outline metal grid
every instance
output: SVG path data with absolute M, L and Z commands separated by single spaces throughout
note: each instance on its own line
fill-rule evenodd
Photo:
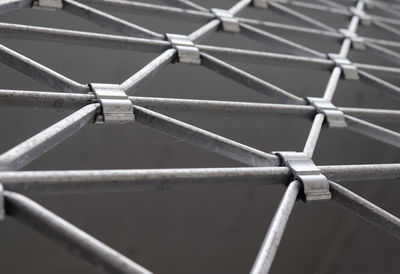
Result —
M 279 0 L 240 0 L 228 10 L 209 9 L 189 0 L 164 0 L 174 7 L 122 0 L 87 0 L 101 7 L 122 12 L 138 11 L 151 15 L 163 15 L 196 22 L 204 22 L 203 26 L 187 36 L 172 34 L 161 34 L 126 21 L 74 0 L 0 0 L 0 14 L 28 7 L 50 9 L 61 9 L 121 33 L 123 36 L 12 24 L 0 23 L 1 37 L 38 40 L 157 53 L 160 55 L 121 84 L 80 84 L 0 44 L 0 61 L 5 64 L 59 91 L 57 92 L 39 92 L 19 90 L 0 90 L 1 103 L 8 106 L 74 109 L 74 113 L 4 153 L 0 155 L 1 215 L 8 215 L 37 230 L 79 256 L 111 273 L 151 273 L 149 271 L 49 211 L 20 193 L 60 193 L 121 191 L 136 189 L 155 189 L 165 186 L 209 182 L 222 185 L 240 184 L 246 182 L 265 184 L 285 184 L 287 188 L 250 273 L 268 273 L 295 201 L 300 197 L 309 202 L 316 200 L 332 200 L 396 237 L 400 239 L 400 220 L 394 216 L 336 183 L 345 181 L 398 179 L 400 175 L 400 164 L 342 165 L 316 166 L 311 160 L 322 126 L 346 128 L 400 148 L 400 134 L 362 119 L 377 121 L 399 121 L 400 110 L 369 109 L 336 107 L 331 103 L 340 77 L 350 81 L 360 81 L 380 87 L 381 92 L 400 99 L 400 88 L 370 73 L 377 72 L 400 74 L 400 68 L 350 62 L 347 57 L 351 47 L 357 50 L 368 49 L 393 61 L 400 61 L 400 54 L 385 47 L 400 48 L 400 42 L 358 36 L 356 32 L 359 24 L 372 25 L 400 36 L 399 26 L 400 5 L 395 2 L 364 0 L 347 2 L 348 6 L 329 0 L 310 2 Z M 19 170 L 93 121 L 103 123 L 125 123 L 136 122 L 244 164 L 251 167 L 227 168 L 148 170 L 23 171 Z M 302 152 L 285 152 L 267 153 L 169 117 L 157 111 L 206 111 L 212 113 L 231 113 L 297 116 L 314 120 Z M 256 91 L 279 100 L 283 104 L 274 104 L 140 97 L 130 96 L 146 81 L 166 66 L 176 62 L 201 65 Z M 218 58 L 296 67 L 302 69 L 327 70 L 331 72 L 322 98 L 301 98 L 233 66 Z M 290 51 L 296 55 L 292 55 L 198 44 L 202 38 L 213 31 L 240 32 L 250 37 Z M 273 34 L 265 30 L 270 28 L 290 33 L 297 32 L 328 39 L 342 45 L 338 54 L 323 53 Z M 304 27 L 257 20 L 237 16 L 245 7 L 267 8 L 298 20 Z M 350 22 L 347 29 L 336 29 L 291 8 L 293 6 L 335 14 Z M 368 9 L 383 11 L 388 17 L 367 14 Z

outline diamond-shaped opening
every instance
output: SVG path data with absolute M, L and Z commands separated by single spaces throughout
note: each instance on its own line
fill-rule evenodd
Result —
M 379 52 L 374 49 L 366 47 L 368 48 L 364 50 L 357 50 L 353 49 L 349 52 L 348 56 L 349 60 L 350 60 L 355 63 L 360 63 L 377 65 L 393 67 L 398 67 L 400 63 L 400 59 L 395 56 Z M 399 50 L 394 49 L 393 51 L 399 54 Z M 386 47 L 384 46 L 380 46 L 384 48 Z
M 2 39 L 3 45 L 77 82 L 84 84 L 93 82 L 110 83 L 121 83 L 127 79 L 157 56 L 157 53 L 144 53 L 134 51 L 75 45 L 37 41 L 25 41 L 22 44 L 19 40 L 7 39 Z M 10 82 L 9 88 L 19 88 L 19 83 L 11 79 L 5 81 Z M 52 90 L 50 86 L 44 90 Z M 15 75 L 21 74 L 15 71 Z

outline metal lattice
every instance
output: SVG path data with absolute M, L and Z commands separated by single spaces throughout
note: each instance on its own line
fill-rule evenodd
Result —
M 386 46 L 400 48 L 400 42 L 359 36 L 356 32 L 359 24 L 372 25 L 396 35 L 400 35 L 396 26 L 400 24 L 400 4 L 393 2 L 366 0 L 348 1 L 349 7 L 330 0 L 308 2 L 281 0 L 241 0 L 228 10 L 206 8 L 189 0 L 164 0 L 181 8 L 122 0 L 89 0 L 99 6 L 123 12 L 132 10 L 150 14 L 173 16 L 180 19 L 205 23 L 190 35 L 160 34 L 73 0 L 0 0 L 0 14 L 28 7 L 50 9 L 61 9 L 121 33 L 122 36 L 4 23 L 0 23 L 1 37 L 39 40 L 113 48 L 123 48 L 160 55 L 121 84 L 80 84 L 0 44 L 0 61 L 5 64 L 59 91 L 57 92 L 38 92 L 18 90 L 0 90 L 2 104 L 24 107 L 46 107 L 78 110 L 71 115 L 0 155 L 1 215 L 9 215 L 36 229 L 93 264 L 113 273 L 150 273 L 149 271 L 70 224 L 20 193 L 81 192 L 135 189 L 139 187 L 181 184 L 191 182 L 212 182 L 216 184 L 233 184 L 251 181 L 266 184 L 285 184 L 287 188 L 250 273 L 268 273 L 293 206 L 298 196 L 308 202 L 316 200 L 332 200 L 400 239 L 400 220 L 394 216 L 336 183 L 342 181 L 381 179 L 395 179 L 400 177 L 400 164 L 342 165 L 316 166 L 311 160 L 322 126 L 346 128 L 400 148 L 400 134 L 362 119 L 392 121 L 400 120 L 400 110 L 369 109 L 336 107 L 331 103 L 340 76 L 349 81 L 360 81 L 378 86 L 383 93 L 400 98 L 400 88 L 372 74 L 376 72 L 400 74 L 400 68 L 350 62 L 347 57 L 351 47 L 357 50 L 367 49 L 394 60 L 400 60 L 400 55 Z M 139 123 L 218 154 L 240 162 L 251 167 L 229 168 L 151 170 L 19 171 L 20 169 L 92 122 L 103 123 Z M 166 109 L 180 111 L 198 109 L 221 113 L 236 112 L 250 114 L 282 114 L 314 119 L 303 152 L 284 152 L 267 153 L 169 117 L 158 112 Z M 138 97 L 131 96 L 141 84 L 167 65 L 175 62 L 201 65 L 256 91 L 279 100 L 283 104 L 274 104 Z M 321 98 L 301 98 L 233 66 L 218 58 L 235 60 L 330 71 L 329 81 Z M 250 37 L 287 49 L 297 55 L 290 55 L 199 44 L 199 40 L 207 34 L 216 31 L 240 32 Z M 341 44 L 340 53 L 323 53 L 267 32 L 268 28 L 326 38 Z M 260 9 L 267 8 L 298 20 L 304 27 L 239 17 L 239 13 L 247 6 Z M 291 8 L 291 6 L 341 15 L 350 20 L 347 29 L 336 29 Z M 367 9 L 376 9 L 387 13 L 388 18 L 369 14 Z

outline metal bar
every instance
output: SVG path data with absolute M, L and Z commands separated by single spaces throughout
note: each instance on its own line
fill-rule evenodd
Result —
M 314 152 L 322 127 L 325 117 L 326 116 L 322 113 L 318 113 L 315 117 L 305 145 L 303 151 L 309 158 L 311 158 Z
M 14 69 L 21 72 L 26 75 L 47 85 L 54 88 L 59 91 L 67 92 L 80 93 L 84 93 L 89 91 L 88 86 L 80 84 L 30 59 L 0 44 L 0 62 L 1 62 Z
M 279 2 L 284 5 L 288 5 L 292 6 L 311 10 L 315 11 L 319 11 L 329 13 L 336 16 L 339 15 L 350 16 L 351 14 L 347 9 L 334 7 L 330 7 L 325 5 L 321 5 L 313 3 L 297 1 L 272 1 L 275 2 Z
M 383 92 L 397 99 L 400 99 L 400 87 L 398 87 L 373 75 L 370 74 L 362 70 L 359 70 L 358 72 L 360 76 L 360 80 L 365 83 L 369 85 L 375 86 L 381 90 Z
M 290 215 L 299 192 L 301 187 L 300 181 L 295 180 L 289 184 L 272 221 L 264 240 L 255 262 L 250 272 L 252 274 L 265 274 L 269 272 L 282 237 Z
M 234 15 L 236 15 L 251 4 L 252 2 L 252 0 L 240 0 L 233 6 L 229 9 L 229 12 Z
M 179 19 L 183 19 L 195 22 L 206 22 L 216 17 L 208 11 L 202 11 L 166 6 L 158 5 L 149 3 L 145 3 L 133 1 L 121 0 L 85 0 L 85 1 L 106 9 L 130 14 L 134 13 L 137 14 L 154 16 L 155 15 L 159 16 L 164 16 L 168 18 Z
M 209 69 L 210 69 L 247 87 L 254 89 L 254 90 L 271 97 L 278 99 L 283 102 L 287 103 L 300 104 L 305 104 L 304 99 L 300 98 L 285 91 L 269 83 L 254 76 L 235 67 L 224 62 L 205 53 L 201 53 L 201 64 Z
M 47 238 L 51 239 L 75 255 L 110 273 L 130 274 L 134 273 L 136 274 L 152 273 L 133 261 L 132 261 L 120 253 L 112 249 L 98 240 L 56 215 L 32 200 L 20 194 L 14 192 L 4 191 L 6 214 L 37 231 Z
M 31 0 L 2 0 L 0 3 L 0 15 L 19 10 L 20 9 L 27 7 L 31 5 Z
M 382 22 L 377 21 L 373 20 L 372 23 L 374 25 L 384 30 L 396 35 L 400 36 L 400 30 L 399 30 L 396 28 Z
M 193 41 L 195 42 L 199 42 L 207 37 L 211 32 L 215 31 L 219 28 L 220 24 L 220 20 L 218 19 L 214 19 L 209 22 L 196 30 L 188 35 L 188 38 Z
M 397 76 L 399 73 L 400 75 L 400 68 L 394 67 L 381 66 L 377 65 L 365 64 L 357 63 L 353 63 L 357 68 L 365 71 L 378 72 L 384 73 L 387 74 L 391 74 Z M 359 71 L 360 73 L 360 70 Z
M 299 22 L 304 24 L 305 22 L 307 25 L 311 25 L 319 28 L 322 29 L 330 31 L 336 31 L 335 29 L 319 21 L 309 17 L 305 15 L 287 7 L 282 5 L 275 2 L 271 2 L 267 3 L 269 4 L 268 6 L 271 10 L 276 11 L 282 14 L 286 14 L 291 16 L 295 19 L 298 19 Z
M 172 5 L 178 6 L 186 8 L 190 8 L 195 10 L 204 11 L 204 12 L 209 11 L 208 9 L 204 7 L 189 0 L 161 0 L 168 3 Z
M 251 166 L 278 166 L 280 161 L 278 156 L 266 153 L 234 141 L 180 121 L 147 109 L 138 106 L 134 106 L 135 119 L 139 123 L 169 135 L 218 154 Z
M 18 170 L 31 162 L 68 138 L 89 123 L 94 121 L 95 115 L 100 105 L 101 104 L 90 104 L 81 109 L 30 138 L 4 153 L 0 155 L 0 170 Z
M 172 62 L 176 56 L 176 49 L 171 48 L 165 51 L 160 55 L 145 66 L 132 76 L 126 80 L 121 84 L 122 89 L 128 94 L 133 94 L 137 89 L 141 85 L 142 85 L 152 77 L 159 71 L 166 66 Z
M 202 168 L 180 169 L 150 169 L 128 170 L 119 169 L 115 170 L 85 170 L 53 171 L 12 171 L 0 172 L 0 180 L 6 190 L 32 194 L 50 194 L 116 192 L 157 190 L 174 189 L 187 186 L 225 186 L 229 187 L 233 186 L 286 184 L 291 176 L 289 168 L 285 167 L 237 167 L 233 168 Z M 331 180 L 340 182 L 396 180 L 400 179 L 400 163 L 395 164 L 344 165 L 319 166 L 323 174 Z
M 118 49 L 131 50 L 143 52 L 160 53 L 170 48 L 170 43 L 166 41 L 130 37 L 104 34 L 61 29 L 49 28 L 23 25 L 6 23 L 0 23 L 0 33 L 3 38 L 21 39 L 46 41 L 60 43 L 74 44 L 88 46 L 111 48 Z
M 283 48 L 295 53 L 299 55 L 317 57 L 325 59 L 326 55 L 322 53 L 304 46 L 281 37 L 249 25 L 244 23 L 240 23 L 241 33 L 249 37 L 257 40 L 263 42 L 267 42 L 268 44 L 278 48 Z
M 95 23 L 109 28 L 113 30 L 127 35 L 143 37 L 147 38 L 164 39 L 163 35 L 149 30 L 124 20 L 106 13 L 83 4 L 72 0 L 63 0 L 63 9 L 75 15 L 79 16 Z
M 346 121 L 349 129 L 353 131 L 367 136 L 382 142 L 398 147 L 400 147 L 400 134 L 396 132 L 374 124 L 369 122 L 364 121 L 354 117 L 345 114 Z
M 400 219 L 391 214 L 359 196 L 347 189 L 333 182 L 330 182 L 330 190 L 332 194 L 332 200 L 359 216 L 386 232 L 399 239 L 400 239 Z

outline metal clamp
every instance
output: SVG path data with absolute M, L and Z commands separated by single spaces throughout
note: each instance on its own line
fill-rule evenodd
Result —
M 353 15 L 353 16 L 357 16 L 361 21 L 362 24 L 368 26 L 372 25 L 371 24 L 371 17 L 365 13 L 365 11 L 357 9 L 358 8 L 352 7 L 351 6 L 350 11 Z
M 193 41 L 188 38 L 188 37 L 184 35 L 172 34 L 168 33 L 164 35 L 166 36 L 166 38 L 178 52 L 178 58 L 179 62 L 183 63 L 194 64 L 200 64 L 201 62 L 199 49 L 194 45 Z
M 268 0 L 253 0 L 252 3 L 254 7 L 259 8 L 267 8 L 268 6 Z
M 122 90 L 120 86 L 115 84 L 108 84 L 92 83 L 88 85 L 96 96 L 102 107 L 102 114 L 98 115 L 96 122 L 113 123 L 126 123 L 134 121 L 133 105 L 126 93 Z
M 40 8 L 53 10 L 57 9 L 61 9 L 63 8 L 63 4 L 62 0 L 37 0 L 33 2 L 33 6 L 31 7 L 42 9 Z
M 5 216 L 5 209 L 4 192 L 4 188 L 2 184 L 0 182 L 0 220 L 4 220 Z
M 240 31 L 240 27 L 238 19 L 233 16 L 229 11 L 221 9 L 212 8 L 211 11 L 217 18 L 221 21 L 223 30 L 229 32 L 238 32 Z
M 322 98 L 310 97 L 306 98 L 310 105 L 314 106 L 316 109 L 318 113 L 322 113 L 325 114 L 326 119 L 328 123 L 328 126 L 332 128 L 342 128 L 347 127 L 347 124 L 345 118 L 344 113 L 335 106 L 329 101 L 326 100 Z
M 363 38 L 358 36 L 357 34 L 346 29 L 339 29 L 340 33 L 341 33 L 345 36 L 343 37 L 350 39 L 352 43 L 353 48 L 355 49 L 362 50 L 366 49 L 365 43 Z
M 335 54 L 329 53 L 328 56 L 328 58 L 334 61 L 336 66 L 338 66 L 342 69 L 343 73 L 345 79 L 358 80 L 359 78 L 357 67 L 353 64 L 346 58 L 341 57 L 339 54 Z
M 291 170 L 293 177 L 301 182 L 303 186 L 303 192 L 301 196 L 304 202 L 320 200 L 331 200 L 331 194 L 329 190 L 329 182 L 327 178 L 323 175 L 318 167 L 314 163 L 311 159 L 306 156 L 303 152 L 298 152 L 286 151 L 284 152 L 275 152 L 274 154 L 280 157 L 282 161 L 284 166 L 288 167 Z

